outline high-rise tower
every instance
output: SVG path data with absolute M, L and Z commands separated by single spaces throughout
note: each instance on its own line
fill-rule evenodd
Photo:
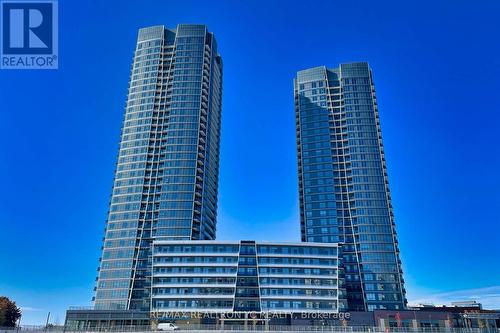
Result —
M 152 257 L 152 240 L 215 240 L 217 206 L 222 87 L 222 63 L 214 36 L 204 25 L 180 25 L 175 29 L 168 29 L 162 26 L 156 26 L 140 29 L 134 56 L 116 169 L 95 295 L 95 309 L 127 309 L 148 310 L 151 302 Z
M 406 303 L 401 266 L 388 181 L 372 72 L 366 62 L 339 65 L 335 70 L 319 67 L 298 72 L 294 82 L 298 156 L 301 233 L 302 241 L 313 242 L 343 242 L 343 261 L 349 310 L 357 311 L 381 309 L 403 309 Z

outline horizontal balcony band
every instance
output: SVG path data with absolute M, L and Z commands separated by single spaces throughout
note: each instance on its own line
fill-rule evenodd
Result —
M 152 276 L 155 277 L 218 277 L 222 278 L 227 277 L 237 277 L 237 273 L 236 272 L 232 273 L 157 273 L 153 272 Z
M 177 283 L 173 284 L 163 283 L 153 283 L 153 288 L 190 288 L 188 287 L 197 288 L 201 287 L 204 288 L 217 288 L 221 287 L 228 288 L 236 288 L 236 282 L 229 284 L 208 284 L 192 283 L 194 284 L 186 283 Z
M 282 254 L 262 253 L 257 253 L 257 258 L 262 257 L 266 257 L 287 258 L 299 258 L 320 259 L 337 259 L 339 258 L 337 254 L 333 255 L 315 255 L 317 254 L 312 255 L 308 254 L 309 255 L 291 254 Z M 331 247 L 338 247 L 337 243 L 330 243 L 336 245 Z
M 183 294 L 185 295 L 179 294 L 160 294 L 156 295 L 152 295 L 152 298 L 157 299 L 176 299 L 180 300 L 189 299 L 195 299 L 199 298 L 204 299 L 232 299 L 234 298 L 234 294 L 227 294 L 229 295 L 219 294 L 205 295 L 195 294 L 189 295 Z
M 310 268 L 327 269 L 325 268 L 333 269 L 337 269 L 337 265 L 330 264 L 320 265 L 290 264 L 270 264 L 258 263 L 257 266 L 258 267 L 272 268 L 276 267 L 276 268 L 280 267 L 287 268 Z
M 311 300 L 313 301 L 318 299 L 323 300 L 331 300 L 336 301 L 338 300 L 338 296 L 330 296 L 308 295 L 262 295 L 259 297 L 263 300 L 270 300 L 275 299 L 284 300 L 282 299 L 291 300 Z
M 213 252 L 193 253 L 170 253 L 154 252 L 153 257 L 159 256 L 160 257 L 194 257 L 192 256 L 201 257 L 219 257 L 223 256 L 234 257 L 238 257 L 239 253 L 238 252 L 230 253 Z M 153 245 L 156 247 L 161 246 L 166 244 L 158 244 L 154 243 Z
M 264 278 L 262 277 L 271 278 L 305 278 L 310 279 L 308 278 L 315 279 L 338 279 L 338 275 L 312 275 L 310 274 L 296 275 L 285 273 L 287 274 L 271 274 L 263 273 L 259 272 L 259 278 Z
M 264 284 L 260 283 L 260 289 L 301 289 L 299 290 L 308 289 L 333 290 L 336 291 L 343 288 L 339 288 L 331 286 L 327 286 L 307 285 L 286 285 L 282 284 L 278 285 L 274 284 Z
M 153 263 L 153 267 L 236 267 L 238 266 L 238 262 L 230 263 L 206 263 L 202 262 L 196 263 L 185 263 L 179 262 L 177 263 Z
M 154 308 L 149 312 L 153 313 L 156 313 L 161 314 L 162 312 L 165 313 L 179 312 L 186 313 L 224 313 L 233 312 L 233 308 L 232 306 L 230 307 L 225 307 L 209 308 L 205 307 L 187 308 L 186 307 L 182 308 L 174 308 L 170 307 L 162 308 Z

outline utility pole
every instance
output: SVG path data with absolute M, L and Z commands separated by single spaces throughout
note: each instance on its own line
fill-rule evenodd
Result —
M 46 323 L 45 327 L 45 331 L 43 332 L 47 332 L 48 328 L 49 321 L 50 317 L 50 312 L 48 312 Z
M 19 332 L 20 327 L 21 323 L 22 313 L 21 316 L 19 318 L 16 332 Z

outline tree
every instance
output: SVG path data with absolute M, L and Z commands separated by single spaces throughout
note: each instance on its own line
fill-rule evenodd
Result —
M 21 310 L 17 307 L 15 302 L 11 301 L 8 297 L 0 296 L 0 327 L 15 327 L 17 321 L 21 316 Z

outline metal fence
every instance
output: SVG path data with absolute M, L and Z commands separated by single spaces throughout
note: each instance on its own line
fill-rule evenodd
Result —
M 0 327 L 0 333 L 11 333 L 20 332 L 24 333 L 33 332 L 60 332 L 64 331 L 64 326 L 60 325 L 47 325 L 49 326 L 41 325 L 20 325 L 22 326 L 10 327 Z
M 270 326 L 260 325 L 254 326 L 249 323 L 246 327 L 243 325 L 225 325 L 222 329 L 220 325 L 177 325 L 181 331 L 192 332 L 212 332 L 216 331 L 223 332 L 230 332 L 235 333 L 240 332 L 259 331 L 282 332 L 322 332 L 345 333 L 500 333 L 500 329 L 494 328 L 422 328 L 415 329 L 413 328 L 387 328 L 383 329 L 378 327 L 370 327 L 356 326 L 352 327 L 338 326 L 310 326 L 288 325 L 268 325 Z
M 323 332 L 346 333 L 500 333 L 500 329 L 496 328 L 422 328 L 415 329 L 413 328 L 396 328 L 392 327 L 383 329 L 378 327 L 365 327 L 323 326 L 273 325 L 266 326 L 260 325 L 254 326 L 249 323 L 246 327 L 243 325 L 225 325 L 222 329 L 220 325 L 195 325 L 177 325 L 180 331 L 188 333 L 194 332 L 201 333 L 227 332 L 232 333 L 259 331 L 282 332 L 282 333 L 293 332 Z M 136 326 L 130 325 L 119 327 L 111 327 L 93 328 L 85 330 L 74 330 L 66 328 L 63 326 L 52 326 L 32 326 L 10 327 L 0 327 L 0 333 L 14 333 L 18 332 L 27 333 L 49 333 L 84 332 L 88 333 L 107 332 L 141 332 L 145 333 L 156 332 L 165 332 L 152 330 L 150 326 Z

